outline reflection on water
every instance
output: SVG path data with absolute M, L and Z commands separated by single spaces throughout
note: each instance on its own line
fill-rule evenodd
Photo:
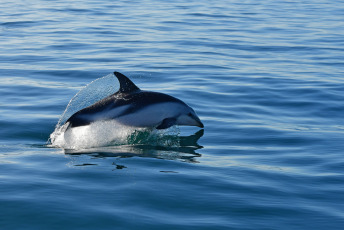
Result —
M 139 157 L 144 157 L 161 159 L 174 160 L 180 160 L 184 162 L 193 163 L 197 163 L 199 162 L 195 159 L 202 156 L 195 151 L 204 147 L 197 143 L 199 139 L 203 136 L 204 130 L 202 129 L 192 135 L 188 136 L 166 135 L 162 137 L 158 142 L 149 143 L 145 138 L 146 133 L 141 133 L 131 136 L 132 140 L 131 140 L 133 144 L 129 145 L 118 145 L 85 149 L 64 149 L 64 153 L 68 155 L 82 155 L 86 154 L 96 158 L 111 157 L 118 157 L 122 158 L 138 156 Z M 73 166 L 82 166 L 95 165 L 91 163 L 79 163 Z M 118 170 L 126 166 L 117 166 Z

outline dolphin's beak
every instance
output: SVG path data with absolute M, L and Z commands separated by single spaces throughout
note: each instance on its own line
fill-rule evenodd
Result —
M 196 126 L 202 128 L 204 128 L 204 126 L 199 117 L 196 115 L 197 116 L 193 116 L 193 118 L 196 122 Z
M 199 117 L 194 113 L 188 113 L 190 114 L 185 114 L 178 117 L 176 123 L 175 123 L 176 125 L 195 126 L 202 128 L 204 128 L 204 126 Z

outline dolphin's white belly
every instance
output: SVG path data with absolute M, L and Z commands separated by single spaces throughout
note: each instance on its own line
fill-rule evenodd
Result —
M 154 127 L 158 125 L 166 118 L 173 117 L 177 116 L 180 110 L 180 105 L 176 103 L 170 102 L 166 102 L 168 103 L 159 103 L 147 106 L 139 110 L 129 114 L 127 114 L 116 119 L 117 121 L 121 123 L 129 126 L 142 127 Z

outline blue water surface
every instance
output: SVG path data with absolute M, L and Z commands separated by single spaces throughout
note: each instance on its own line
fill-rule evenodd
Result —
M 165 1 L 120 1 L 100 0 L 67 1 L 19 0 L 1 2 L 0 23 L 0 229 L 10 229 L 270 229 L 342 229 L 344 225 L 344 44 L 344 2 L 326 0 L 278 1 L 195 1 L 191 0 Z M 205 125 L 204 131 L 191 127 L 178 127 L 158 139 L 149 139 L 143 134 L 130 136 L 126 145 L 116 145 L 76 151 L 49 146 L 48 140 L 70 99 L 84 86 L 98 78 L 108 75 L 116 70 L 126 74 L 141 88 L 166 93 L 181 99 L 194 108 Z

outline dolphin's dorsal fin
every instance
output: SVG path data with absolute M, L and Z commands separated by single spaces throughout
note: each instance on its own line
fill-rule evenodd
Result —
M 120 87 L 119 92 L 124 93 L 129 93 L 135 91 L 140 90 L 129 78 L 122 74 L 118 72 L 114 72 L 115 76 L 118 78 L 120 85 Z

